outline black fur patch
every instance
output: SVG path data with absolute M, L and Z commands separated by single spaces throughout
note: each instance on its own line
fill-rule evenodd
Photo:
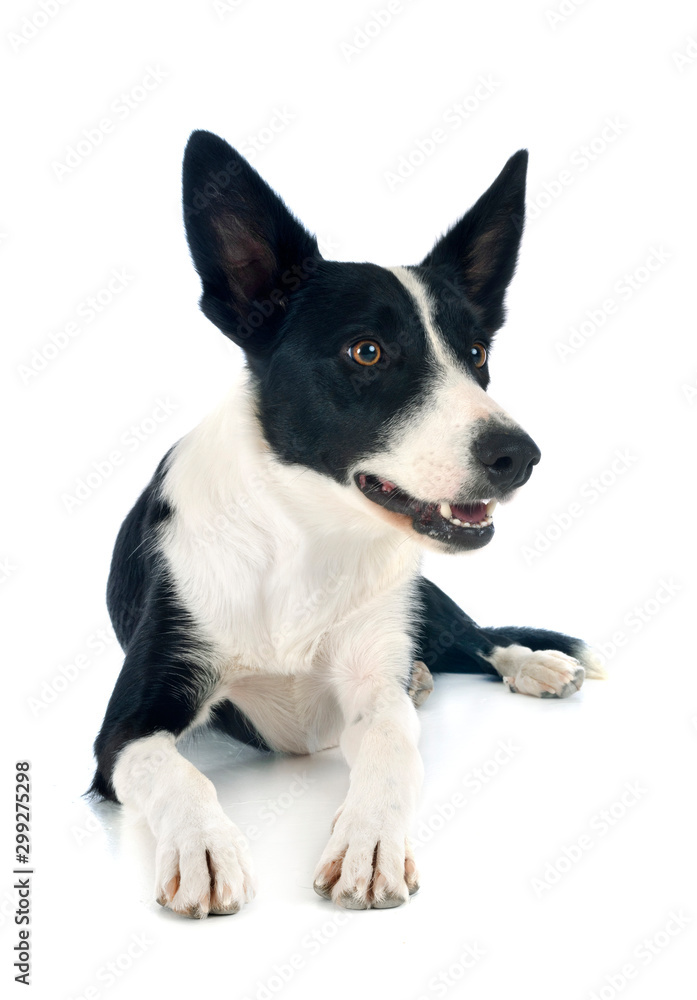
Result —
M 390 422 L 401 412 L 419 404 L 432 373 L 426 361 L 426 334 L 412 297 L 393 273 L 376 265 L 323 262 L 292 302 L 274 350 L 263 368 L 256 367 L 257 412 L 266 437 L 277 456 L 286 462 L 298 463 L 347 484 L 349 468 L 364 454 L 384 445 Z M 364 339 L 378 340 L 383 351 L 376 365 L 362 366 L 349 357 L 349 347 Z

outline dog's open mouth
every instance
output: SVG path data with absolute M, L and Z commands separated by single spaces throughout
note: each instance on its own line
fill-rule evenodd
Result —
M 437 502 L 425 503 L 403 491 L 392 482 L 374 475 L 360 473 L 354 476 L 356 484 L 365 497 L 385 509 L 410 518 L 414 530 L 433 539 L 462 548 L 478 548 L 488 543 L 494 533 L 493 513 L 497 503 L 496 499 L 480 500 L 467 504 L 452 502 Z

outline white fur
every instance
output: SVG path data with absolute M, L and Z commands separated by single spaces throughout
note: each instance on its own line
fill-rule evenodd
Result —
M 552 650 L 534 650 L 517 644 L 506 647 L 495 647 L 491 654 L 485 657 L 502 676 L 504 681 L 512 691 L 539 697 L 566 697 L 581 688 L 584 678 L 584 668 L 578 660 L 558 651 Z
M 359 689 L 347 678 L 342 690 L 347 712 L 356 711 L 355 721 L 345 729 L 340 744 L 351 769 L 351 782 L 349 792 L 336 817 L 331 837 L 315 871 L 315 889 L 347 908 L 391 907 L 405 902 L 416 886 L 417 874 L 408 844 L 408 836 L 423 776 L 423 767 L 417 747 L 418 727 L 415 708 L 405 691 L 388 684 L 381 686 L 370 676 Z
M 244 839 L 241 833 L 222 811 L 212 783 L 176 751 L 174 737 L 168 733 L 160 733 L 131 742 L 119 755 L 113 774 L 113 785 L 120 801 L 132 807 L 145 817 L 156 839 L 156 899 L 162 904 L 183 915 L 203 918 L 209 913 L 233 913 L 254 896 L 254 878 Z

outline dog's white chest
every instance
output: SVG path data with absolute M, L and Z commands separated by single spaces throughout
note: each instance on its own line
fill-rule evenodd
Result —
M 349 616 L 365 610 L 378 617 L 383 594 L 384 556 L 376 551 L 374 558 L 354 546 L 343 550 L 332 549 L 319 535 L 316 543 L 277 545 L 272 558 L 262 566 L 250 564 L 246 548 L 240 552 L 221 543 L 192 562 L 182 556 L 181 543 L 169 546 L 170 563 L 186 606 L 213 645 L 217 661 L 229 675 L 253 673 L 292 675 L 307 674 L 316 669 L 325 640 Z M 390 582 L 400 582 L 413 574 L 412 560 L 400 558 L 389 567 Z M 258 544 L 251 550 L 258 554 L 264 548 Z
M 338 502 L 346 489 L 313 471 L 281 465 L 271 456 L 250 413 L 246 393 L 238 388 L 225 405 L 177 444 L 162 488 L 173 513 L 162 532 L 161 545 L 179 599 L 210 645 L 213 657 L 228 674 L 253 673 L 300 675 L 312 672 L 326 636 L 359 608 L 379 606 L 382 595 L 416 576 L 419 563 L 419 548 L 400 532 L 386 532 L 384 526 Z

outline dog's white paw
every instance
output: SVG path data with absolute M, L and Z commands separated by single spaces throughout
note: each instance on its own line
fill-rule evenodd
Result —
M 230 914 L 238 912 L 244 904 L 254 898 L 255 890 L 252 866 L 241 832 L 221 811 L 213 810 L 196 816 L 176 829 L 162 833 L 158 842 L 156 857 L 156 894 L 157 902 L 179 914 L 194 918 L 203 918 L 210 914 Z
M 332 835 L 315 871 L 314 888 L 317 893 L 347 909 L 392 908 L 405 903 L 418 889 L 418 873 L 408 840 L 403 832 L 382 830 L 377 831 L 374 822 L 361 822 L 340 809 L 334 820 Z
M 431 672 L 423 661 L 415 660 L 413 664 L 409 683 L 408 694 L 415 706 L 419 706 L 423 704 L 433 690 L 434 684 Z
M 566 698 L 580 689 L 585 676 L 584 668 L 578 660 L 561 652 L 553 650 L 542 650 L 534 651 L 526 647 L 515 645 L 496 650 L 497 657 L 496 666 L 503 675 L 503 681 L 511 691 L 542 698 Z

